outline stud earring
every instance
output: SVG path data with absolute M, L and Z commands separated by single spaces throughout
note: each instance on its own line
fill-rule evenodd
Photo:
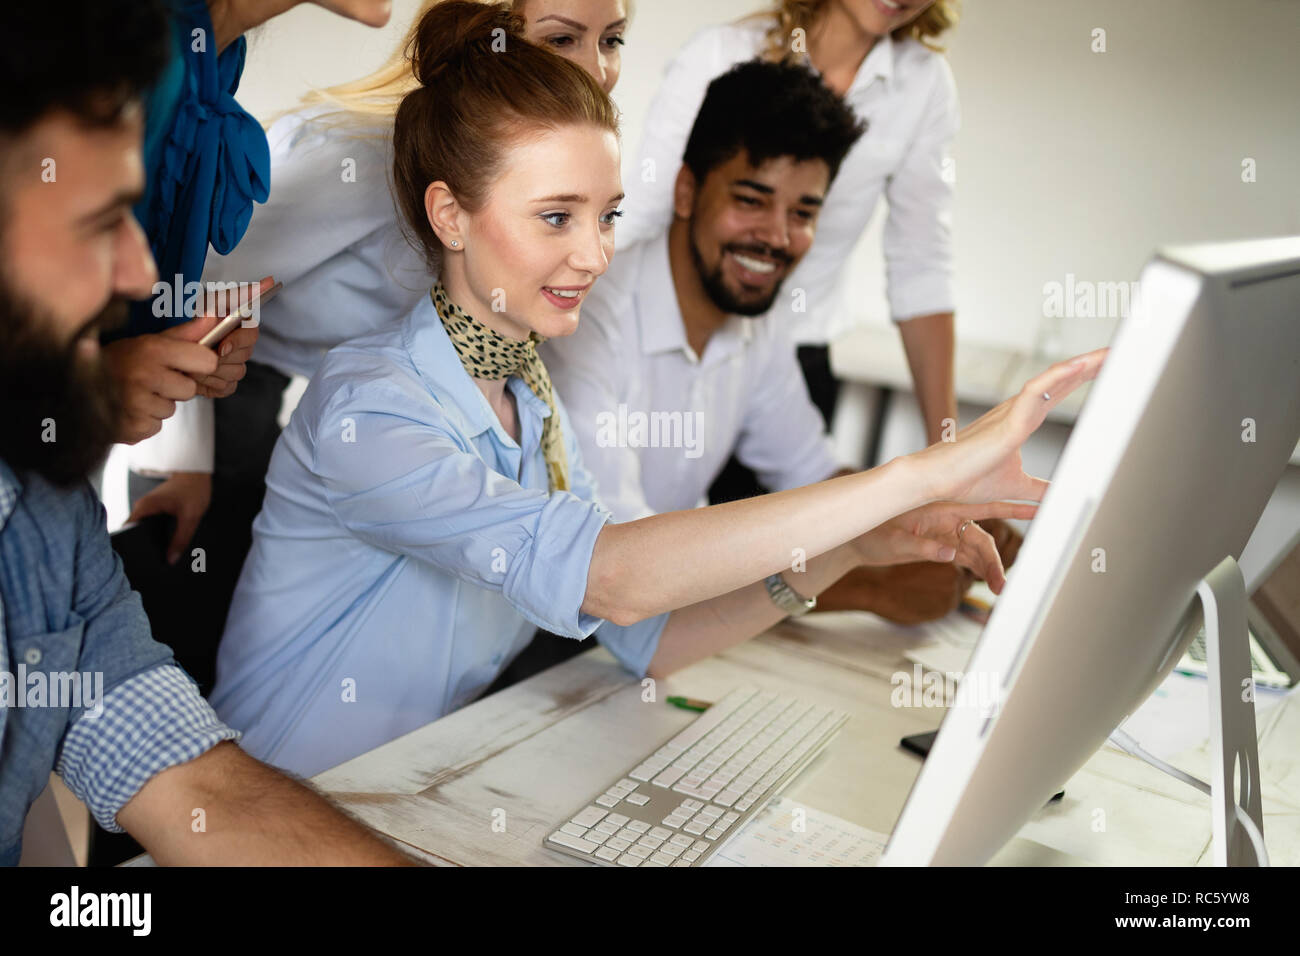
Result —
M 452 248 L 457 248 L 460 246 L 460 242 L 457 240 L 451 240 L 450 244 Z

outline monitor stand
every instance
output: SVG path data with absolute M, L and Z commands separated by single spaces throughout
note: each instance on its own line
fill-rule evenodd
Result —
M 1209 684 L 1209 740 L 1213 851 L 1213 863 L 1217 866 L 1251 866 L 1259 863 L 1249 834 L 1237 818 L 1233 805 L 1235 799 L 1263 834 L 1261 790 L 1254 701 L 1254 690 L 1248 637 L 1247 602 L 1244 579 L 1236 560 L 1229 555 L 1198 584 L 1196 596 L 1204 616 Z

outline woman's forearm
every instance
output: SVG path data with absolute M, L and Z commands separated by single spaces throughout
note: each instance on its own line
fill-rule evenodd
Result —
M 940 497 L 923 481 L 913 458 L 904 456 L 872 470 L 832 479 L 800 488 L 699 509 L 661 514 L 627 523 L 606 525 L 597 539 L 590 566 L 584 611 L 619 624 L 628 624 L 736 590 L 790 567 L 798 558 L 809 560 L 853 539 L 893 517 Z
M 942 439 L 945 419 L 952 418 L 955 426 L 957 410 L 954 389 L 954 315 L 950 312 L 917 317 L 899 323 L 899 329 L 915 386 L 915 391 L 922 413 L 928 443 L 932 444 Z
M 787 615 L 771 600 L 764 582 L 760 580 L 728 593 L 673 611 L 667 621 L 647 671 L 650 676 L 660 678 L 753 637 L 783 619 Z M 851 544 L 844 544 L 809 562 L 803 572 L 793 572 L 787 564 L 784 574 L 785 581 L 803 598 L 815 597 L 858 564 L 858 558 Z

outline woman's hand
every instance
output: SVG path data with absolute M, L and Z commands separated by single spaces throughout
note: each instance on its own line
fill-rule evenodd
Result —
M 1049 485 L 1046 480 L 1029 476 L 1023 471 L 1020 447 L 1045 419 L 1047 413 L 1080 385 L 1095 378 L 1108 350 L 1100 349 L 1057 364 L 1027 382 L 1016 396 L 998 405 L 957 434 L 955 442 L 940 442 L 915 455 L 931 499 L 973 503 L 1012 500 L 1040 501 Z
M 175 472 L 165 481 L 136 501 L 127 522 L 135 522 L 156 514 L 171 514 L 176 520 L 175 529 L 167 549 L 166 561 L 170 564 L 175 564 L 189 545 L 211 502 L 212 486 L 212 474 L 197 472 Z
M 854 540 L 852 544 L 864 565 L 890 565 L 918 561 L 955 562 L 986 581 L 995 594 L 1000 592 L 1005 582 L 1004 570 L 994 538 L 975 522 L 988 518 L 1031 519 L 1036 513 L 1038 505 L 999 501 L 979 504 L 939 502 L 917 508 L 896 517 Z

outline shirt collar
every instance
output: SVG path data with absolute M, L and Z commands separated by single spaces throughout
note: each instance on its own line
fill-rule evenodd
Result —
M 0 458 L 0 531 L 3 530 L 16 505 L 17 500 L 22 490 L 22 485 L 18 478 L 4 461 Z
M 667 231 L 657 239 L 647 242 L 644 252 L 644 260 L 634 292 L 636 299 L 636 317 L 642 354 L 649 355 L 679 350 L 689 358 L 694 354 L 687 341 L 685 327 L 673 280 L 668 249 L 668 235 Z M 731 315 L 723 326 L 714 333 L 705 349 L 707 364 L 728 357 L 752 339 L 754 318 Z
M 447 414 L 465 435 L 474 437 L 495 428 L 505 437 L 505 432 L 487 400 L 465 368 L 440 319 L 429 295 L 424 295 L 404 321 L 403 343 L 412 362 L 423 381 Z M 515 396 L 521 415 L 526 405 L 540 418 L 547 418 L 551 411 L 544 401 L 536 396 L 519 375 L 511 375 L 506 384 Z
M 892 81 L 895 63 L 894 42 L 891 37 L 883 37 L 873 45 L 872 49 L 859 67 L 845 96 L 846 100 L 869 88 L 876 78 L 881 79 L 888 86 Z M 806 53 L 804 59 L 806 65 L 820 76 L 820 72 L 813 67 Z

